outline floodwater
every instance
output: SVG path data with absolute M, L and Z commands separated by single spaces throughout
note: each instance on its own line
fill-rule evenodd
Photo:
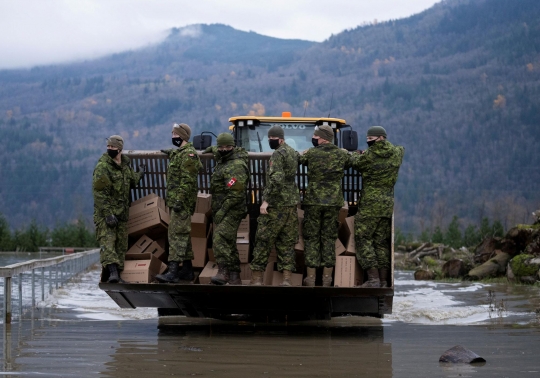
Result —
M 58 290 L 21 322 L 3 326 L 2 358 L 0 362 L 0 376 L 91 377 L 152 377 L 175 376 L 243 377 L 540 377 L 540 322 L 535 311 L 540 305 L 540 296 L 538 287 L 472 284 L 451 284 L 413 281 L 411 273 L 397 272 L 394 313 L 383 320 L 353 317 L 337 319 L 330 323 L 323 322 L 299 325 L 230 323 L 183 319 L 179 325 L 159 329 L 155 309 L 120 309 L 96 286 L 99 274 L 96 268 L 72 284 Z M 444 365 L 437 362 L 442 352 L 456 345 L 463 345 L 488 360 L 484 365 Z

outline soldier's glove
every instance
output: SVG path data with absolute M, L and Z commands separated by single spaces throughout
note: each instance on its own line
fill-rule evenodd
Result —
M 160 150 L 161 152 L 166 154 L 167 155 L 168 155 L 173 151 L 170 149 L 164 149 Z
M 113 228 L 114 228 L 118 225 L 118 221 L 115 215 L 110 215 L 105 218 L 105 221 L 108 227 Z
M 213 153 L 213 146 L 210 146 L 208 147 L 204 150 L 204 153 Z
M 145 164 L 142 164 L 138 166 L 138 172 L 141 173 L 142 173 L 141 178 L 143 178 L 146 172 L 146 168 L 147 168 Z
M 178 213 L 182 211 L 182 206 L 179 204 L 177 205 L 172 208 L 174 212 Z

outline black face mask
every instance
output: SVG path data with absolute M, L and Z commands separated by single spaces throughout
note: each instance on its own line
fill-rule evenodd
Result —
M 119 150 L 117 150 L 107 149 L 107 152 L 110 157 L 114 159 L 118 154 L 119 152 Z
M 175 146 L 180 147 L 183 141 L 184 140 L 179 137 L 173 137 L 172 140 L 172 144 Z
M 269 144 L 270 148 L 274 150 L 278 148 L 279 146 L 279 139 L 269 139 Z
M 370 140 L 372 141 L 367 141 L 368 148 L 369 147 L 371 147 L 375 142 L 376 144 L 376 140 Z
M 319 143 L 319 139 L 312 138 L 312 143 L 314 147 L 316 147 L 319 145 L 318 141 Z
M 232 152 L 232 150 L 218 150 L 219 153 L 221 157 L 223 157 Z

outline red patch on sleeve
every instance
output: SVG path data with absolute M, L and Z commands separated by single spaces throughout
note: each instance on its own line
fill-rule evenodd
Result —
M 236 183 L 237 179 L 233 177 L 232 177 L 227 184 L 228 187 L 231 187 Z

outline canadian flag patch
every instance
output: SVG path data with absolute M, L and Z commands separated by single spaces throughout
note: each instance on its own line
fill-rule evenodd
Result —
M 236 183 L 237 179 L 233 177 L 232 177 L 227 184 L 228 187 L 231 187 Z

